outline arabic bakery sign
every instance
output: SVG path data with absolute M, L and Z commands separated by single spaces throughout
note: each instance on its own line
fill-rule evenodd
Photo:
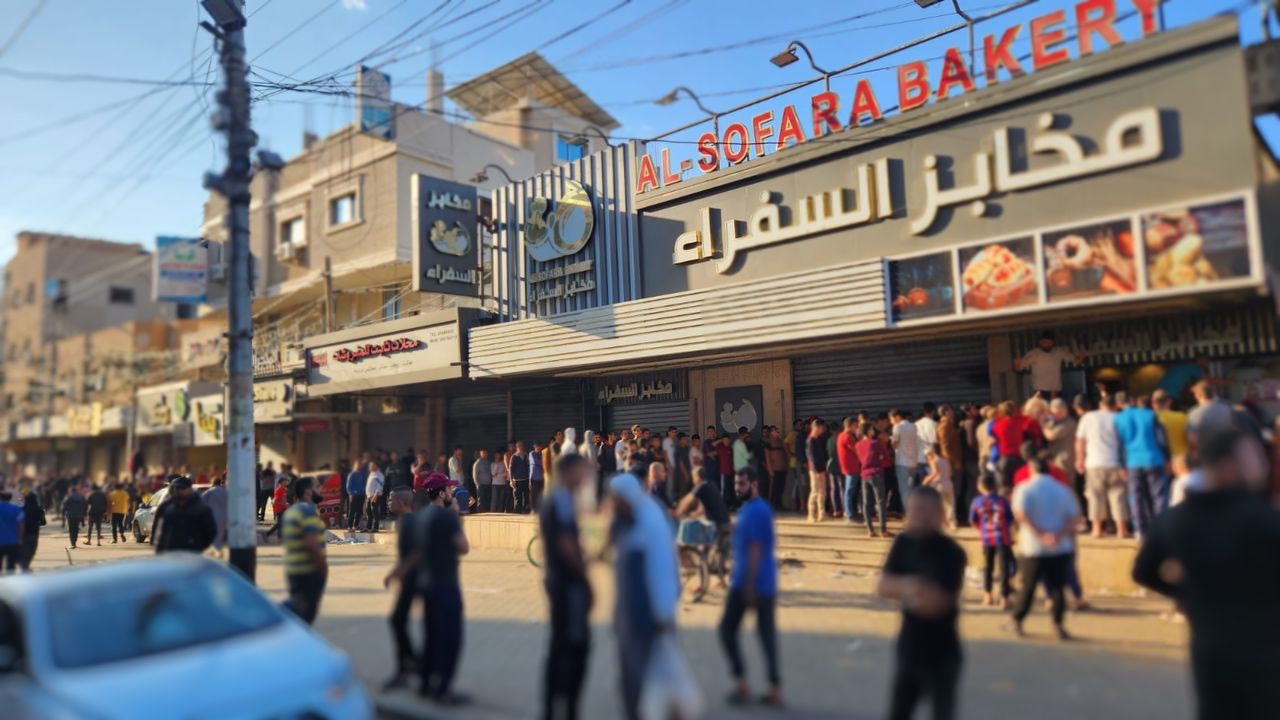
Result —
M 414 290 L 476 297 L 479 293 L 479 251 L 477 239 L 477 195 L 475 187 L 424 175 L 411 175 L 411 191 L 414 213 L 412 224 L 415 234 L 413 248 Z
M 337 343 L 320 339 L 321 344 L 308 349 L 308 392 L 312 397 L 351 390 L 387 387 L 461 376 L 461 349 L 459 324 L 455 321 L 422 326 L 420 318 L 392 321 L 385 336 L 343 339 L 344 333 L 336 334 Z M 416 328 L 411 325 L 414 319 L 420 323 Z
M 570 260 L 586 247 L 593 233 L 595 222 L 592 198 L 586 186 L 574 180 L 565 179 L 563 183 L 565 189 L 555 202 L 541 194 L 530 198 L 522 230 L 524 245 L 530 260 L 540 264 L 538 269 L 531 270 L 527 277 L 531 297 L 536 303 L 563 298 L 568 299 L 578 294 L 592 292 L 595 288 L 594 274 L 595 262 L 592 258 Z
M 1053 129 L 1062 118 L 1052 113 L 1043 113 L 1038 120 L 1040 132 L 1029 142 L 1032 156 L 1054 159 L 1055 163 L 1036 169 L 1013 170 L 1009 127 L 998 127 L 992 136 L 993 152 L 974 152 L 968 182 L 954 180 L 944 189 L 939 178 L 940 158 L 934 153 L 925 156 L 921 167 L 925 197 L 918 212 L 907 206 L 910 232 L 917 236 L 935 228 L 941 208 L 965 208 L 977 219 L 989 213 L 988 198 L 995 193 L 1017 192 L 1158 160 L 1164 149 L 1159 109 L 1150 107 L 1122 113 L 1111 122 L 1097 152 L 1086 154 L 1080 142 L 1069 133 Z M 793 218 L 788 224 L 778 193 L 762 191 L 759 205 L 745 222 L 733 217 L 724 217 L 718 237 L 710 219 L 716 208 L 706 206 L 700 210 L 700 227 L 681 234 L 675 240 L 672 263 L 685 264 L 714 260 L 717 273 L 727 273 L 734 267 L 739 253 L 827 232 L 874 223 L 895 215 L 895 201 L 890 188 L 903 183 L 893 175 L 888 157 L 857 165 L 852 207 L 845 203 L 849 188 L 839 187 L 797 199 L 787 215 Z
M 642 298 L 763 279 L 867 260 L 906 257 L 955 246 L 957 238 L 1013 239 L 1044 228 L 1067 227 L 1099 217 L 1125 217 L 1178 200 L 1236 193 L 1257 185 L 1243 64 L 1233 21 L 1216 20 L 1163 39 L 1158 52 L 1120 52 L 1064 72 L 1047 72 L 1033 85 L 1010 86 L 1005 93 L 980 97 L 939 117 L 946 131 L 932 132 L 928 124 L 873 145 L 831 143 L 809 152 L 802 167 L 766 164 L 741 170 L 732 183 L 706 183 L 702 191 L 640 209 Z M 1212 137 L 1213 143 L 1186 140 Z
M 687 399 L 686 373 L 681 372 L 670 372 L 628 376 L 602 378 L 597 382 L 595 396 L 597 405 L 602 406 L 625 405 L 652 402 L 677 401 Z
M 1079 58 L 1125 43 L 1117 25 L 1121 16 L 1134 12 L 1139 18 L 1143 38 L 1158 32 L 1158 0 L 1082 0 L 1070 10 L 1061 8 L 981 38 L 980 73 L 971 72 L 964 52 L 957 46 L 945 50 L 937 74 L 931 76 L 929 63 L 919 59 L 897 66 L 895 96 L 881 98 L 867 75 L 852 85 L 852 94 L 846 98 L 831 90 L 812 95 L 806 108 L 788 104 L 778 112 L 770 108 L 753 115 L 748 122 L 722 123 L 720 136 L 709 130 L 696 139 L 696 157 L 672 160 L 670 148 L 662 148 L 656 159 L 646 152 L 639 157 L 635 191 L 641 194 L 679 183 L 695 169 L 707 173 L 842 130 L 872 126 L 884 119 L 886 104 L 897 106 L 902 114 L 976 90 L 981 79 L 987 87 L 998 83 L 1003 75 L 1014 78 L 1033 70 L 1038 72 L 1071 60 L 1073 46 Z M 1015 53 L 1015 45 L 1024 38 L 1030 41 L 1031 56 L 1026 65 Z M 851 76 L 834 78 L 836 84 Z

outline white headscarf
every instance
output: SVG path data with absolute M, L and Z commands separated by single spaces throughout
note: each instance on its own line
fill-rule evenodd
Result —
M 641 482 L 631 473 L 616 475 L 610 482 L 610 491 L 629 505 L 635 522 L 619 541 L 620 548 L 630 551 L 638 551 L 644 553 L 645 582 L 655 619 L 661 624 L 674 624 L 680 592 L 674 537 L 666 512 L 651 495 L 645 491 Z

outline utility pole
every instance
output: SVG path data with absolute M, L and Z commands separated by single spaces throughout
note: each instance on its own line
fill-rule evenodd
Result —
M 228 485 L 228 538 L 230 549 L 230 563 L 252 581 L 256 575 L 255 452 L 253 419 L 251 287 L 251 258 L 249 232 L 250 183 L 253 171 L 250 154 L 257 138 L 250 128 L 250 105 L 244 32 L 246 21 L 243 11 L 243 0 L 201 0 L 216 24 L 200 23 L 217 39 L 225 85 L 217 95 L 219 108 L 213 117 L 213 126 L 227 137 L 227 166 L 221 175 L 206 175 L 205 186 L 223 195 L 228 204 L 224 221 L 229 244 L 228 324 L 227 451 Z

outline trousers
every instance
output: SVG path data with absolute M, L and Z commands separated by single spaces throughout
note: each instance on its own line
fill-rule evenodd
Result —
M 738 632 L 745 615 L 747 607 L 745 596 L 740 589 L 731 589 L 728 595 L 723 615 L 717 630 L 721 646 L 729 661 L 731 674 L 734 679 L 741 679 L 746 675 L 738 637 Z M 775 687 L 781 684 L 778 659 L 777 631 L 775 621 L 775 610 L 776 598 L 756 596 L 754 609 L 756 616 L 757 632 L 766 662 L 769 682 Z
M 873 495 L 879 519 L 879 527 L 881 534 L 885 534 L 887 521 L 886 515 L 887 505 L 885 482 L 883 473 L 878 473 L 874 475 L 861 478 L 862 504 L 864 519 L 868 532 L 873 529 L 872 523 L 871 504 Z
M 1044 583 L 1052 603 L 1052 615 L 1055 625 L 1062 626 L 1065 613 L 1065 587 L 1068 567 L 1072 556 L 1068 554 L 1060 555 L 1033 557 L 1026 556 L 1018 558 L 1018 572 L 1021 577 L 1018 595 L 1014 605 L 1013 618 L 1020 623 L 1029 613 L 1034 597 L 1036 587 L 1040 582 Z
M 984 563 L 984 592 L 991 593 L 993 588 L 994 574 L 997 561 L 1000 569 L 1001 592 L 999 597 L 1006 598 L 1011 595 L 1011 571 L 1013 567 L 1013 558 L 1012 549 L 1006 545 L 983 547 Z
M 287 604 L 294 613 L 308 625 L 312 624 L 317 616 L 327 579 L 326 574 L 319 572 L 291 574 L 286 575 L 289 594 Z
M 121 513 L 112 513 L 111 518 L 112 537 L 114 542 L 118 540 L 126 540 L 125 521 L 125 514 Z
M 931 700 L 933 720 L 950 720 L 956 716 L 957 689 L 962 663 L 961 659 L 957 658 L 937 659 L 930 662 L 904 662 L 900 659 L 897 665 L 892 685 L 889 720 L 910 720 L 919 701 L 926 696 Z
M 401 582 L 394 607 L 389 619 L 395 654 L 397 675 L 405 675 L 415 667 L 415 656 L 409 634 L 408 625 L 410 613 L 416 595 L 411 580 Z
M 516 480 L 513 492 L 513 511 L 520 514 L 527 514 L 530 510 L 530 482 L 527 480 Z
M 424 604 L 424 636 L 422 661 L 419 665 L 420 693 L 437 698 L 447 696 L 455 673 L 463 642 L 463 601 L 460 587 L 456 585 L 430 586 L 423 592 Z
M 824 519 L 826 513 L 825 506 L 827 491 L 828 475 L 824 472 L 810 472 L 810 487 L 808 499 L 808 520 L 813 521 L 820 521 Z

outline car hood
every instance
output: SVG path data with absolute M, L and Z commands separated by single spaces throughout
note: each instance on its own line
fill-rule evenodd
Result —
M 42 680 L 48 692 L 103 719 L 146 717 L 159 711 L 169 717 L 191 720 L 255 720 L 276 715 L 291 716 L 306 710 L 323 711 L 327 703 L 326 690 L 349 676 L 349 664 L 345 657 L 295 620 L 287 619 L 275 627 L 224 641 L 128 661 L 68 671 L 57 671 Z

